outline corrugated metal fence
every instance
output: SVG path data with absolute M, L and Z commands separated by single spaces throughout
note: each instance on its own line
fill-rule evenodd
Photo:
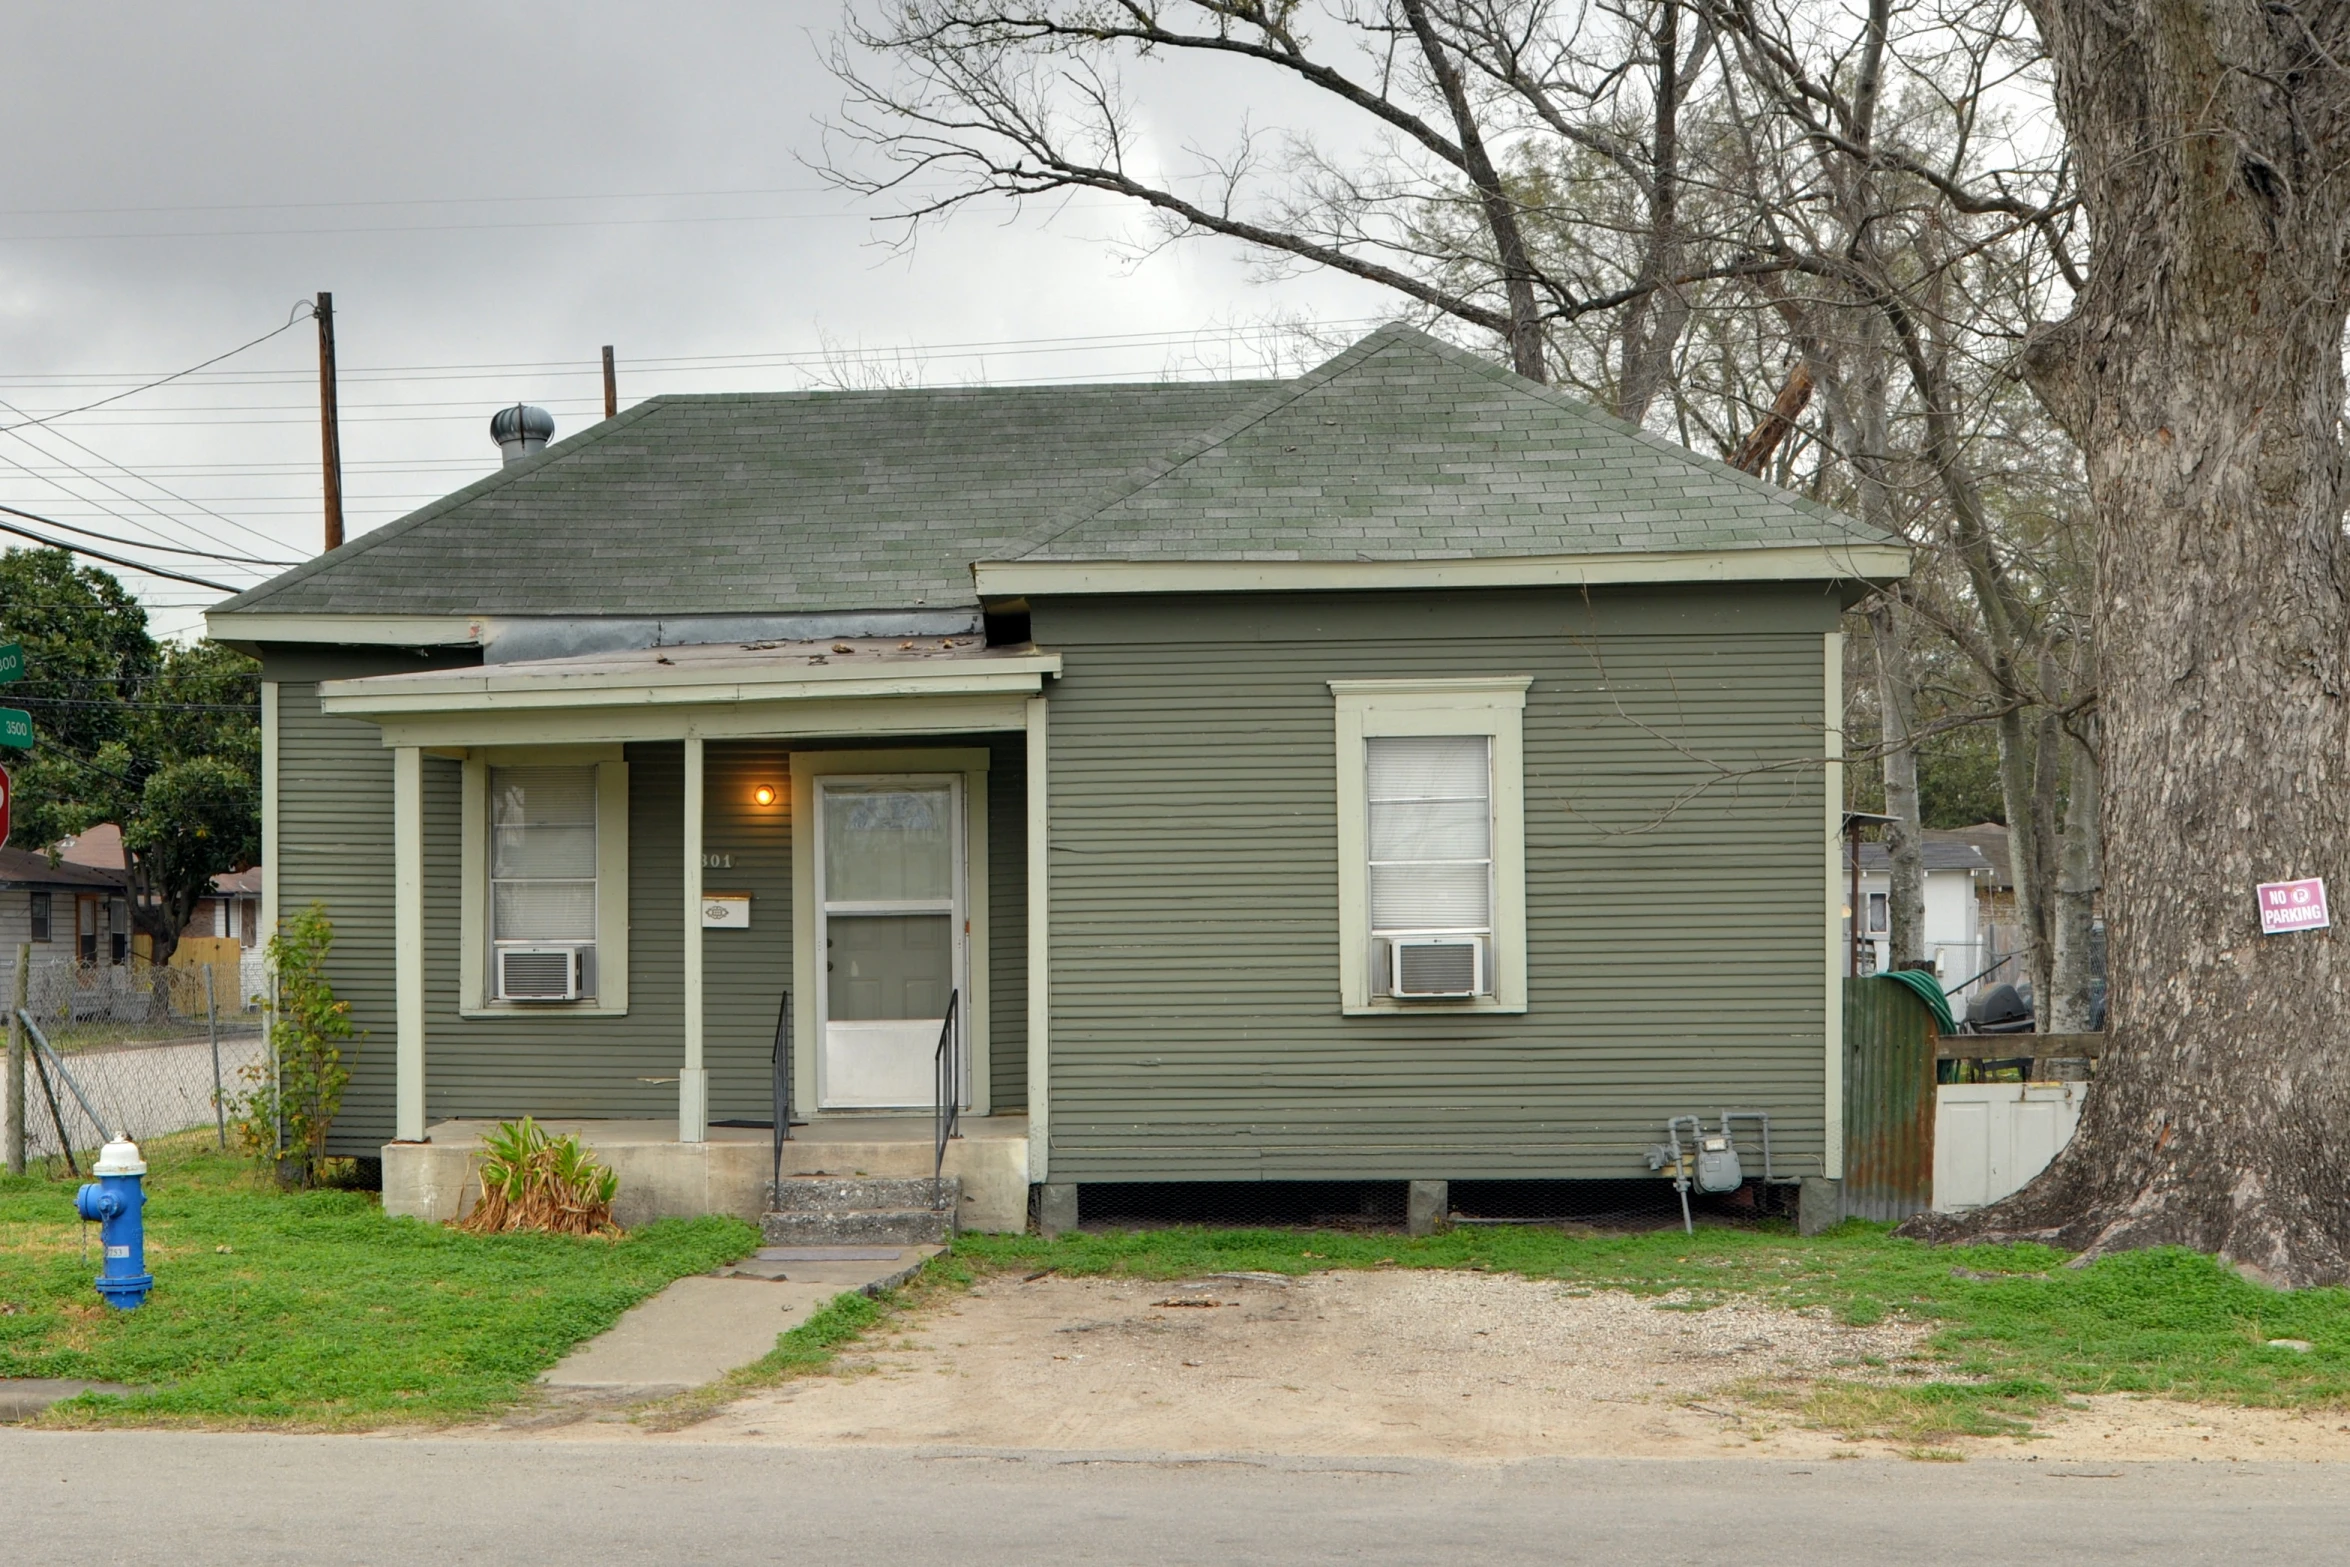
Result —
M 1932 1206 L 1937 1023 L 1927 1003 L 1906 986 L 1881 977 L 1846 978 L 1843 993 L 1845 1159 L 1844 1210 L 1849 1216 L 1895 1222 Z

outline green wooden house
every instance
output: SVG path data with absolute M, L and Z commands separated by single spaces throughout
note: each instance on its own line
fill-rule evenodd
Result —
M 520 1113 L 579 1126 L 620 1170 L 633 1213 L 760 1209 L 768 1176 L 778 1022 L 791 1023 L 792 1169 L 930 1174 L 942 1036 L 964 1133 L 949 1150 L 967 1224 L 1005 1228 L 1091 1182 L 1631 1178 L 1672 1114 L 1767 1110 L 1780 1174 L 1839 1174 L 1839 611 L 1908 564 L 1894 540 L 1412 331 L 1387 328 L 1295 381 L 656 397 L 219 606 L 210 632 L 264 660 L 265 923 L 317 901 L 338 930 L 330 972 L 365 1031 L 336 1146 L 382 1159 L 393 1212 L 452 1213 L 481 1126 Z

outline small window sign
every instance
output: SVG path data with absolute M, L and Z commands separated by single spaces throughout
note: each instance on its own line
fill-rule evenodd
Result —
M 2330 921 L 2325 884 L 2322 878 L 2305 878 L 2289 881 L 2259 884 L 2257 888 L 2261 928 L 2264 935 L 2329 928 Z
M 704 928 L 748 929 L 751 924 L 751 897 L 749 893 L 713 892 L 704 894 L 701 901 L 701 923 Z

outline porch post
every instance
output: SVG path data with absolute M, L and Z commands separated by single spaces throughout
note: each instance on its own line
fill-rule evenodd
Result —
M 1049 1175 L 1049 893 L 1047 701 L 1041 696 L 1025 701 L 1026 783 L 1027 922 L 1028 1178 L 1031 1183 L 1043 1183 Z
M 704 1061 L 703 967 L 701 926 L 704 800 L 704 744 L 700 734 L 689 732 L 684 739 L 683 856 L 684 860 L 683 999 L 684 1057 L 679 1086 L 679 1142 L 696 1144 L 707 1140 L 707 1082 Z
M 423 874 L 423 829 L 420 749 L 411 745 L 394 748 L 393 761 L 396 1066 L 395 1138 L 402 1142 L 421 1142 L 426 1138 Z

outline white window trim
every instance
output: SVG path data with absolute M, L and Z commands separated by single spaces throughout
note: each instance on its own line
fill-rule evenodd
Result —
M 622 1017 L 628 1012 L 628 817 L 629 795 L 628 770 L 620 745 L 476 748 L 464 753 L 462 799 L 460 1015 L 468 1018 Z M 500 1002 L 488 994 L 490 826 L 487 777 L 490 766 L 575 766 L 588 764 L 597 769 L 597 872 L 596 999 L 579 1003 Z
M 1531 676 L 1329 681 L 1336 707 L 1337 812 L 1339 835 L 1340 984 L 1342 1010 L 1349 1015 L 1460 1013 L 1524 1013 L 1528 1003 L 1525 902 L 1523 711 Z M 1491 739 L 1494 903 L 1490 959 L 1492 994 L 1464 1000 L 1400 1000 L 1375 993 L 1371 975 L 1368 873 L 1367 740 L 1374 737 L 1484 735 Z

